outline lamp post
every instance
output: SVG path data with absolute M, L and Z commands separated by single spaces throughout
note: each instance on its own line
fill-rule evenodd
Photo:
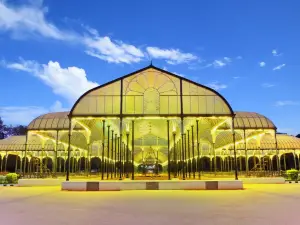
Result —
M 110 167 L 110 125 L 107 125 L 107 155 L 106 166 L 106 170 L 107 180 L 109 179 Z
M 197 133 L 196 131 L 197 145 L 197 156 L 198 154 L 197 162 L 198 178 L 200 181 L 201 177 L 201 163 L 200 154 L 200 150 L 199 146 L 200 148 L 199 137 L 199 120 L 196 120 L 196 127 Z
M 186 163 L 186 147 L 185 136 L 183 132 L 182 132 L 181 136 L 182 136 L 181 140 L 182 148 L 182 170 L 183 180 L 185 180 L 186 176 L 185 161 Z
M 131 159 L 132 163 L 131 167 L 132 165 L 132 174 L 131 176 L 133 181 L 134 179 L 134 172 L 135 172 L 134 168 L 135 170 L 134 165 L 134 120 L 132 120 L 132 144 L 131 149 L 132 147 L 131 154 L 132 152 L 131 157 L 132 157 Z
M 191 127 L 192 131 L 191 135 L 192 133 L 192 165 L 191 163 L 192 167 L 193 177 L 195 180 L 195 167 L 196 169 L 195 160 L 195 152 L 194 143 L 195 145 L 194 138 L 194 126 L 192 125 Z
M 158 176 L 159 172 L 159 169 L 158 164 L 159 166 L 158 161 L 158 156 L 159 152 L 158 154 L 159 150 L 157 148 L 156 162 L 156 171 Z
M 121 154 L 122 148 L 121 139 L 122 138 L 118 137 L 118 150 L 119 164 L 119 180 L 122 180 L 122 168 L 121 166 L 122 162 L 122 158 L 121 156 L 122 152 Z
M 168 180 L 172 179 L 171 178 L 170 171 L 171 166 L 170 168 L 170 142 L 169 127 L 169 120 L 167 120 L 167 130 L 168 144 Z
M 126 133 L 126 143 L 127 141 L 126 146 L 126 164 L 125 168 L 126 174 L 126 178 L 129 178 L 129 173 L 128 168 L 129 170 L 128 166 L 129 160 L 129 130 L 127 130 Z
M 174 144 L 173 146 L 174 150 L 173 148 L 174 154 L 174 168 L 175 166 L 174 171 L 174 178 L 177 178 L 177 162 L 176 147 L 176 132 L 174 129 L 173 134 L 173 138 Z

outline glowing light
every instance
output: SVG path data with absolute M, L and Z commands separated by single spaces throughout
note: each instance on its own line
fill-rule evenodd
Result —
M 125 127 L 126 125 L 126 132 L 129 133 L 130 129 L 130 127 L 129 123 L 126 123 Z

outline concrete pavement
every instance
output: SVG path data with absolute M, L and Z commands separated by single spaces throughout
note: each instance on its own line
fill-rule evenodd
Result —
M 66 192 L 60 191 L 60 187 L 0 187 L 0 224 L 19 225 L 79 225 L 106 224 L 115 225 L 119 224 L 128 225 L 168 224 L 173 225 L 197 224 L 210 225 L 218 224 L 227 225 L 247 225 L 251 224 L 260 225 L 275 225 L 280 224 L 299 225 L 300 221 L 298 214 L 300 206 L 300 184 L 266 184 L 262 185 L 245 185 L 246 190 L 230 191 L 128 191 L 104 192 Z

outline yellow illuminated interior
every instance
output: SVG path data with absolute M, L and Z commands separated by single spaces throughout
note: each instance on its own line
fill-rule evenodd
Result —
M 182 146 L 182 134 L 184 134 L 186 145 L 190 157 L 186 157 L 185 161 L 196 159 L 200 157 L 207 157 L 211 159 L 215 157 L 225 158 L 234 156 L 234 148 L 237 152 L 238 156 L 249 157 L 254 155 L 271 157 L 289 152 L 300 154 L 300 140 L 288 135 L 276 134 L 276 126 L 265 116 L 251 112 L 233 112 L 227 101 L 216 92 L 206 87 L 157 68 L 151 66 L 96 88 L 83 95 L 75 104 L 71 112 L 59 112 L 42 115 L 32 121 L 28 126 L 27 143 L 25 136 L 13 136 L 0 141 L 0 154 L 2 159 L 7 154 L 18 154 L 21 158 L 26 156 L 41 158 L 41 150 L 50 158 L 59 157 L 66 159 L 69 145 L 70 147 L 70 156 L 76 159 L 85 158 L 89 160 L 96 158 L 101 159 L 104 151 L 104 158 L 112 162 L 120 160 L 108 155 L 108 128 L 110 133 L 110 146 L 115 144 L 115 138 L 122 137 L 121 142 L 128 146 L 130 153 L 134 152 L 134 166 L 144 163 L 145 157 L 151 157 L 163 166 L 168 166 L 168 136 L 169 138 L 169 150 L 173 161 L 174 136 L 176 145 Z M 69 144 L 69 128 L 71 132 L 71 141 Z M 169 120 L 169 134 L 167 125 Z M 233 131 L 235 135 L 235 143 L 233 137 Z M 180 154 L 176 160 L 180 161 Z M 186 142 L 189 134 L 189 143 Z M 105 126 L 103 129 L 103 121 L 105 121 Z M 70 119 L 72 127 L 69 127 Z M 134 137 L 131 135 L 134 129 Z M 234 126 L 232 128 L 232 118 Z

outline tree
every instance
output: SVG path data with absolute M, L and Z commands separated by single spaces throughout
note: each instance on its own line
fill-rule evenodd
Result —
M 298 138 L 300 138 L 300 134 L 299 134 L 295 136 Z
M 4 139 L 4 126 L 3 121 L 0 116 L 0 139 Z
M 4 124 L 4 123 L 0 116 L 0 139 L 1 139 L 14 135 L 26 135 L 27 127 L 22 125 L 12 126 L 13 125 L 8 126 Z
M 12 135 L 26 135 L 27 129 L 27 127 L 22 125 L 17 125 L 19 126 L 12 127 Z

